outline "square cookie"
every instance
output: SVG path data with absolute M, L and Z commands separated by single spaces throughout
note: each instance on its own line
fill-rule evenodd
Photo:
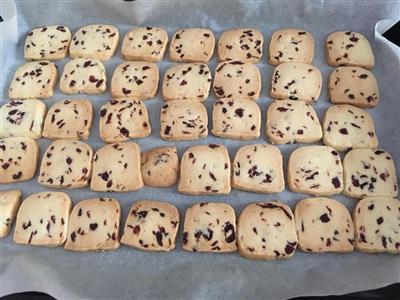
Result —
M 80 139 L 84 140 L 88 139 L 93 117 L 93 108 L 90 100 L 81 99 L 77 100 L 72 99 L 68 100 L 59 101 L 52 105 L 47 114 L 45 121 L 42 136 L 51 139 Z
M 58 74 L 56 65 L 49 61 L 37 61 L 33 62 L 29 62 L 22 65 L 17 69 L 15 73 L 9 88 L 8 93 L 10 99 L 35 99 L 33 98 L 45 99 L 53 96 L 54 92 L 54 87 L 56 83 Z
M 341 66 L 359 66 L 368 69 L 372 69 L 375 64 L 373 51 L 366 37 L 359 33 L 350 31 L 341 31 L 330 34 L 327 38 L 325 46 L 325 50 L 327 62 L 329 65 L 334 67 Z
M 266 134 L 270 143 L 275 144 L 298 143 L 312 143 L 320 141 L 322 137 L 322 131 L 321 124 L 315 111 L 311 104 L 304 101 L 280 100 L 272 102 L 268 107 L 266 117 Z
M 99 60 L 80 58 L 69 61 L 65 64 L 63 73 L 60 79 L 60 89 L 62 93 L 69 94 L 77 94 L 81 93 L 92 94 L 100 94 L 106 91 L 106 71 L 104 66 Z
M 201 139 L 207 137 L 208 133 L 208 117 L 206 107 L 196 100 L 171 100 L 164 104 L 161 110 L 160 117 L 160 137 L 165 140 L 170 141 L 177 141 Z
M 368 197 L 359 201 L 353 211 L 353 216 L 355 231 L 355 247 L 358 251 L 365 252 L 380 253 L 378 252 L 400 253 L 400 200 L 388 197 Z
M 364 110 L 350 105 L 333 105 L 328 108 L 325 113 L 323 124 L 324 135 L 323 139 L 325 144 L 334 148 L 339 151 L 344 151 L 359 148 L 369 148 L 374 149 L 378 147 L 378 140 L 375 131 L 374 121 L 370 114 Z
M 120 205 L 117 200 L 110 198 L 95 198 L 79 201 L 74 207 L 71 213 L 68 228 L 68 232 L 65 247 L 66 250 L 77 251 L 98 251 L 113 250 L 119 248 L 119 227 L 121 211 Z
M 22 181 L 26 181 L 32 179 L 35 175 L 38 157 L 39 155 L 39 147 L 35 140 L 24 137 L 11 137 L 0 140 L 0 162 L 1 166 L 0 171 L 0 183 L 5 184 Z
M 151 128 L 149 119 L 147 109 L 142 101 L 129 99 L 119 99 L 117 100 L 111 100 L 101 107 L 100 112 L 99 130 L 101 139 L 108 143 L 127 141 L 131 138 L 142 138 L 151 135 Z
M 356 149 L 347 153 L 343 161 L 344 173 L 344 188 L 343 193 L 347 196 L 355 198 L 361 198 L 365 196 L 379 196 L 396 197 L 398 194 L 398 186 L 394 161 L 389 153 L 380 149 Z
M 285 186 L 284 181 L 282 155 L 279 149 L 275 146 L 264 144 L 244 145 L 237 151 L 233 162 L 232 185 L 235 189 L 263 193 L 277 193 L 283 191 Z
M 215 38 L 211 30 L 204 28 L 186 28 L 180 30 L 175 33 L 170 44 L 170 60 L 176 62 L 194 62 L 207 63 L 211 58 L 213 54 L 215 45 Z
M 257 66 L 251 63 L 244 63 L 240 61 L 229 61 L 218 64 L 215 72 L 215 76 L 213 84 L 213 88 L 217 98 L 234 98 L 252 100 L 258 100 L 261 89 L 261 76 Z
M 156 95 L 159 81 L 159 71 L 156 64 L 148 62 L 140 62 L 136 61 L 134 62 L 125 62 L 121 64 L 115 69 L 111 82 L 111 95 L 115 98 L 131 98 L 137 100 L 145 100 L 153 97 Z
M 179 226 L 179 210 L 174 206 L 166 202 L 147 200 L 140 200 L 142 201 L 137 201 L 132 205 L 125 224 L 124 234 L 121 238 L 121 243 L 141 250 L 150 251 L 164 251 L 168 252 L 174 249 Z
M 121 192 L 136 191 L 143 187 L 143 182 L 140 170 L 140 148 L 136 143 L 130 142 L 125 143 L 119 143 L 106 145 L 96 151 L 93 158 L 93 170 L 90 188 L 95 191 L 102 192 Z
M 333 199 L 325 198 L 310 198 L 304 199 L 298 202 L 295 208 L 295 217 L 296 229 L 299 242 L 299 247 L 302 251 L 309 252 L 352 252 L 354 249 L 354 229 L 352 219 L 349 212 L 345 206 L 339 202 Z
M 22 101 L 18 100 L 12 100 L 0 108 L 0 138 L 17 136 L 15 137 L 28 137 L 34 139 L 39 139 L 42 134 L 42 127 L 46 110 L 45 104 L 39 100 L 26 100 Z
M 119 33 L 117 28 L 111 25 L 101 24 L 94 24 L 81 27 L 74 35 L 71 42 L 69 51 L 71 58 L 89 58 L 98 60 L 103 61 L 110 59 L 113 55 L 117 47 L 119 38 Z
M 211 83 L 212 79 L 210 70 L 206 64 L 198 63 L 183 63 L 179 64 L 175 64 L 165 72 L 162 89 L 163 100 L 172 100 L 189 99 L 203 101 L 208 98 Z
M 307 146 L 298 148 L 292 152 L 289 158 L 288 169 L 288 184 L 290 189 L 295 192 L 321 196 L 328 196 L 341 193 L 343 189 L 343 169 L 338 152 L 329 146 Z
M 223 138 L 243 140 L 249 140 L 258 138 L 260 135 L 261 117 L 261 113 L 257 103 L 247 100 L 231 99 L 227 98 L 225 99 L 220 99 L 215 102 L 213 108 L 213 124 L 212 131 L 213 135 Z
M 187 251 L 198 252 L 206 252 L 221 253 L 234 252 L 237 250 L 236 239 L 236 218 L 234 209 L 229 205 L 225 203 L 202 203 L 196 204 L 187 209 L 184 222 L 183 235 L 183 249 Z
M 43 156 L 41 163 L 40 171 L 38 179 L 39 184 L 53 188 L 79 188 L 87 186 L 91 177 L 93 150 L 88 144 L 82 142 L 71 140 L 56 140 L 48 146 Z
M 198 145 L 188 148 L 184 153 L 181 160 L 180 173 L 180 177 L 178 185 L 178 191 L 184 194 L 195 195 L 218 195 L 229 194 L 231 189 L 231 182 L 230 178 L 231 174 L 231 167 L 229 155 L 227 149 L 222 145 L 208 144 L 210 145 Z
M 292 257 L 296 249 L 298 242 L 295 226 L 294 217 L 290 207 L 277 201 L 262 203 L 252 203 L 244 208 L 239 217 L 237 228 L 237 238 L 239 251 L 242 256 L 252 259 L 257 259 L 268 260 L 280 258 L 288 258 Z
M 25 41 L 24 52 L 25 50 L 24 56 L 26 60 L 48 60 L 52 61 L 56 60 L 60 60 L 66 57 L 71 39 L 71 33 L 68 27 L 60 25 L 52 25 L 50 26 L 43 26 L 36 28 L 32 29 L 28 34 Z
M 14 220 L 21 202 L 21 196 L 22 194 L 20 190 L 2 190 L 0 193 L 0 238 L 5 238 L 9 233 L 14 222 Z
M 127 32 L 122 43 L 121 52 L 123 60 L 134 60 L 141 61 L 156 62 L 161 61 L 164 55 L 168 41 L 168 35 L 165 29 L 156 27 L 137 27 Z
M 278 65 L 285 62 L 299 62 L 309 64 L 311 64 L 313 59 L 314 53 L 314 40 L 312 36 L 309 32 L 299 29 L 282 29 L 274 32 L 272 35 L 269 46 L 269 57 L 268 62 L 273 65 Z
M 51 192 L 48 191 L 32 194 L 22 201 L 20 208 L 18 212 L 14 234 L 14 242 L 18 244 L 24 244 L 37 246 L 56 247 L 64 244 L 67 236 L 67 231 L 69 216 L 72 206 L 72 202 L 67 194 L 60 192 Z
M 179 171 L 179 160 L 176 147 L 159 147 L 143 153 L 141 155 L 141 172 L 144 183 L 146 186 L 155 187 L 170 187 L 176 184 L 178 179 Z
M 376 106 L 379 102 L 379 91 L 377 81 L 373 73 L 360 67 L 356 67 L 340 67 L 334 70 L 330 75 L 328 84 L 329 86 L 329 93 L 330 101 L 334 104 L 349 104 L 363 108 L 368 108 Z
M 234 29 L 226 31 L 222 33 L 219 39 L 218 46 L 218 57 L 220 61 L 233 60 L 239 60 L 245 62 L 258 63 L 262 56 L 263 42 L 263 38 L 262 34 L 258 30 L 249 28 L 245 28 L 243 29 Z
M 283 63 L 277 66 L 273 72 L 270 93 L 270 98 L 297 100 L 303 100 L 309 102 L 314 102 L 318 100 L 321 91 L 322 81 L 322 77 L 319 69 L 312 65 L 301 63 L 287 62 L 289 63 Z

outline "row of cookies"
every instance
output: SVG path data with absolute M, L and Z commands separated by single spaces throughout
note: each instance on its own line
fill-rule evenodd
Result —
M 246 258 L 257 259 L 290 258 L 298 247 L 304 252 L 351 252 L 355 249 L 364 252 L 377 252 L 400 253 L 400 240 L 398 219 L 400 218 L 400 202 L 396 199 L 388 197 L 368 197 L 359 201 L 353 211 L 353 221 L 345 206 L 335 200 L 327 198 L 308 198 L 298 201 L 293 215 L 290 207 L 278 201 L 248 204 L 241 213 L 237 223 L 234 209 L 226 203 L 202 203 L 192 205 L 186 212 L 182 237 L 183 249 L 188 251 L 222 253 L 239 251 Z M 67 194 L 60 192 L 42 192 L 28 196 L 20 205 L 21 192 L 17 190 L 0 192 L 1 215 L 0 232 L 2 238 L 8 235 L 16 215 L 16 224 L 14 234 L 14 241 L 19 244 L 52 247 L 56 247 L 65 244 L 65 249 L 75 251 L 100 251 L 116 249 L 122 244 L 146 251 L 172 251 L 175 247 L 180 221 L 179 209 L 166 202 L 143 200 L 134 202 L 127 217 L 123 234 L 120 239 L 120 228 L 121 207 L 117 200 L 110 198 L 98 198 L 82 200 L 75 205 L 71 213 L 72 203 Z

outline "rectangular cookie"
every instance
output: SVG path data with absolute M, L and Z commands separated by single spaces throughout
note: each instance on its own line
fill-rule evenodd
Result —
M 0 193 L 0 238 L 4 238 L 8 236 L 15 219 L 17 212 L 21 202 L 21 194 L 22 196 L 21 190 L 2 190 Z
M 141 250 L 150 251 L 163 251 L 168 252 L 175 249 L 175 244 L 179 226 L 179 210 L 174 206 L 166 202 L 147 200 L 141 200 L 135 202 L 132 206 L 126 220 L 124 232 L 123 236 L 121 238 L 121 243 Z
M 225 203 L 202 203 L 193 205 L 186 211 L 183 231 L 183 249 L 187 251 L 196 252 L 206 252 L 221 253 L 234 252 L 237 250 L 236 241 L 236 218 L 234 209 L 229 205 Z

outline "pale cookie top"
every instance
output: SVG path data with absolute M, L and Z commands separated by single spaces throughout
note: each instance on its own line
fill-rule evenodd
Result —
M 9 99 L 31 99 L 36 98 L 43 99 L 52 97 L 54 93 L 54 88 L 57 78 L 57 69 L 54 63 L 47 61 L 38 61 L 22 64 L 16 71 L 9 88 Z
M 162 90 L 164 100 L 192 99 L 194 100 L 203 101 L 207 99 L 209 94 L 210 86 L 212 79 L 210 70 L 206 64 L 198 63 L 182 63 L 180 64 L 176 64 L 169 68 L 165 73 L 163 81 Z
M 37 139 L 41 137 L 42 133 L 42 127 L 46 110 L 46 106 L 42 101 L 36 100 L 26 100 L 22 101 L 18 100 L 13 100 L 2 106 L 0 110 L 0 138 L 16 136 Z
M 261 33 L 257 30 L 248 28 L 242 29 L 234 29 L 226 31 L 222 33 L 219 39 L 218 46 L 218 57 L 220 61 L 233 60 L 239 60 L 247 62 L 256 63 L 260 60 L 262 56 L 263 42 L 263 37 Z
M 360 198 L 364 196 L 381 196 L 396 197 L 398 194 L 398 186 L 394 161 L 388 152 L 380 149 L 358 149 L 348 152 L 343 161 L 344 173 L 344 183 L 345 187 L 343 193 L 349 197 Z
M 112 57 L 117 47 L 119 38 L 119 33 L 117 28 L 111 25 L 99 24 L 94 24 L 81 27 L 74 35 L 71 42 L 69 51 L 71 58 L 88 58 L 97 59 L 101 61 L 106 61 Z
M 275 144 L 296 143 L 309 143 L 318 142 L 322 137 L 322 130 L 320 122 L 316 113 L 312 105 L 304 101 L 278 100 L 271 103 L 268 108 L 266 118 L 266 133 L 270 142 Z
M 327 198 L 307 198 L 298 202 L 295 208 L 295 220 L 300 249 L 307 252 L 351 252 L 354 248 L 354 229 L 352 219 L 349 212 L 345 206 L 339 202 L 335 200 Z
M 245 207 L 241 213 L 238 222 L 237 235 L 239 251 L 245 257 L 253 259 L 263 259 L 288 258 L 294 255 L 298 242 L 295 227 L 294 216 L 291 210 L 288 206 L 277 201 L 262 203 L 253 203 Z
M 211 30 L 204 28 L 186 28 L 180 30 L 175 33 L 170 44 L 170 57 L 171 61 L 180 62 L 200 62 L 207 63 L 211 58 L 213 54 L 214 50 L 215 42 L 215 38 Z
M 327 62 L 330 66 L 359 66 L 368 69 L 372 69 L 375 64 L 374 55 L 371 47 L 366 37 L 359 33 L 350 31 L 343 31 L 330 34 L 327 38 L 325 47 Z
M 213 84 L 213 88 L 217 98 L 233 98 L 253 100 L 258 100 L 261 89 L 261 75 L 256 65 L 249 63 L 244 63 L 240 61 L 226 61 L 218 64 L 215 72 L 215 76 Z
M 338 152 L 332 148 L 327 146 L 307 146 L 298 148 L 291 153 L 288 165 L 288 184 L 291 190 L 295 192 L 317 195 L 331 195 L 340 193 L 343 189 L 343 169 Z
M 212 252 L 217 253 L 230 252 L 234 252 L 237 250 L 236 241 L 236 218 L 234 210 L 230 205 L 223 203 L 201 203 L 199 204 L 195 204 L 186 211 L 183 232 L 183 249 L 189 251 L 198 252 Z
M 400 200 L 388 197 L 368 197 L 359 201 L 353 211 L 353 216 L 355 231 L 355 246 L 357 250 L 365 252 L 379 252 L 400 253 Z
M 127 32 L 122 43 L 121 52 L 123 59 L 128 60 L 140 60 L 152 62 L 157 62 L 162 60 L 168 41 L 168 35 L 166 31 L 162 28 L 154 27 L 137 27 Z
M 349 149 L 362 148 L 377 148 L 378 142 L 375 131 L 374 122 L 370 114 L 364 110 L 350 105 L 333 105 L 328 108 L 325 114 L 323 125 L 324 133 L 324 143 L 334 148 L 339 151 L 345 151 Z
M 314 39 L 310 33 L 300 29 L 282 29 L 274 32 L 271 38 L 269 46 L 269 63 L 273 65 L 277 65 L 284 62 L 300 62 L 304 63 L 311 64 L 314 54 Z
M 332 72 L 329 78 L 329 94 L 331 102 L 335 104 L 349 104 L 361 107 L 373 107 L 379 103 L 379 91 L 377 81 L 373 73 L 360 67 L 339 67 Z
M 60 60 L 66 57 L 71 39 L 71 34 L 70 30 L 66 26 L 58 25 L 53 25 L 49 26 L 44 26 L 32 29 L 28 34 L 25 41 L 24 54 L 26 60 Z
M 2 190 L 0 193 L 0 238 L 4 238 L 9 234 L 20 204 L 21 202 L 21 196 L 22 194 L 20 190 Z

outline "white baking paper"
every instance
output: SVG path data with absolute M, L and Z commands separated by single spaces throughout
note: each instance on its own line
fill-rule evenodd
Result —
M 122 299 L 281 299 L 303 295 L 341 294 L 375 288 L 400 281 L 400 256 L 381 254 L 308 254 L 297 251 L 292 259 L 271 261 L 251 261 L 237 254 L 212 254 L 190 253 L 181 250 L 181 228 L 177 249 L 171 253 L 147 253 L 123 246 L 116 251 L 101 253 L 72 253 L 60 248 L 53 249 L 15 245 L 11 236 L 1 241 L 1 260 L 0 295 L 32 290 L 48 293 L 57 298 Z M 292 27 L 303 29 L 312 33 L 316 42 L 314 63 L 323 73 L 323 91 L 316 105 L 320 119 L 329 104 L 327 93 L 327 78 L 332 69 L 325 63 L 324 44 L 327 34 L 339 30 L 351 30 L 361 32 L 369 38 L 376 57 L 376 66 L 372 71 L 377 76 L 381 93 L 381 103 L 375 108 L 368 111 L 374 116 L 380 146 L 391 153 L 400 171 L 400 146 L 399 127 L 400 105 L 400 59 L 382 43 L 374 43 L 374 26 L 381 19 L 399 20 L 400 3 L 393 1 L 163 1 L 144 1 L 124 2 L 120 0 L 106 1 L 32 1 L 16 1 L 18 29 L 18 43 L 4 38 L 14 26 L 6 22 L 1 23 L 1 79 L 2 102 L 7 102 L 7 90 L 15 70 L 23 61 L 23 46 L 26 34 L 31 28 L 47 24 L 65 24 L 74 32 L 82 25 L 93 23 L 109 23 L 119 27 L 121 39 L 129 29 L 135 26 L 160 26 L 166 28 L 171 38 L 175 30 L 185 27 L 210 27 L 218 38 L 223 30 L 238 27 L 253 27 L 262 31 L 265 40 L 264 57 L 258 66 L 262 74 L 263 86 L 259 102 L 264 122 L 266 109 L 271 100 L 267 95 L 273 67 L 266 63 L 267 49 L 272 32 L 277 29 Z M 136 193 L 95 193 L 86 188 L 66 191 L 75 202 L 89 197 L 110 196 L 120 200 L 123 209 L 122 226 L 133 201 L 144 198 L 167 201 L 177 206 L 182 215 L 191 204 L 202 201 L 226 202 L 232 205 L 238 214 L 250 202 L 278 199 L 294 208 L 295 202 L 307 196 L 286 191 L 278 194 L 266 195 L 233 190 L 229 196 L 186 196 L 177 193 L 176 188 L 160 189 L 146 187 Z M 223 143 L 228 147 L 231 157 L 240 146 L 253 143 L 266 143 L 264 123 L 260 140 L 245 142 L 221 139 L 211 136 L 204 140 L 175 143 L 162 141 L 159 137 L 159 114 L 162 103 L 160 90 L 155 99 L 146 101 L 153 131 L 151 137 L 137 140 L 143 151 L 162 145 L 177 146 L 180 154 L 191 145 L 209 143 Z M 57 87 L 55 96 L 45 102 L 48 108 L 57 100 L 86 97 L 91 100 L 97 110 L 88 143 L 97 150 L 102 144 L 98 131 L 98 108 L 110 98 L 110 93 L 93 96 L 63 96 Z M 35 179 L 28 182 L 2 186 L 2 189 L 21 188 L 25 197 L 32 193 L 45 190 Z M 121 61 L 119 50 L 114 58 L 105 64 L 109 81 L 114 69 Z M 284 155 L 285 171 L 289 153 L 300 145 L 279 146 Z M 342 196 L 333 196 L 352 210 L 356 201 Z M 162 77 L 170 64 L 167 53 L 163 62 L 158 64 Z M 211 109 L 215 96 L 210 92 L 210 97 L 206 104 L 211 121 Z M 50 141 L 41 138 L 40 146 L 42 154 Z M 61 73 L 67 59 L 56 63 Z M 213 71 L 217 63 L 215 56 L 209 65 Z M 12 5 L 1 0 L 1 5 Z

